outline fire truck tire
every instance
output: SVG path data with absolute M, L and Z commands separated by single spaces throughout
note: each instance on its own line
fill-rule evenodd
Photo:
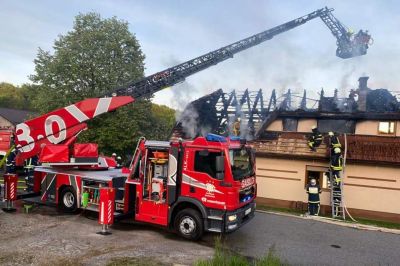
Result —
M 62 211 L 66 213 L 72 213 L 76 211 L 77 209 L 77 199 L 75 190 L 71 187 L 66 187 L 61 191 L 59 199 L 59 206 Z
M 201 216 L 201 214 L 197 211 L 193 209 L 187 208 L 189 209 L 184 209 L 179 212 L 178 213 L 175 218 L 174 225 L 174 227 L 177 233 L 182 237 L 191 240 L 198 240 L 203 234 L 204 229 L 203 228 L 203 224 Z

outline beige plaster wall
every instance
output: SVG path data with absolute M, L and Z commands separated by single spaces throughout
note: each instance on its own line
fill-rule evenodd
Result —
M 360 121 L 356 123 L 355 134 L 366 135 L 378 135 L 378 121 Z
M 355 164 L 348 164 L 345 170 L 344 185 L 344 196 L 346 207 L 351 208 L 400 214 L 400 168 L 381 166 L 375 166 Z M 305 175 L 307 165 L 322 166 L 328 166 L 327 163 L 303 160 L 283 159 L 257 157 L 257 178 L 258 188 L 257 192 L 259 197 L 284 200 L 293 201 L 300 201 L 307 202 L 307 195 L 305 191 Z M 330 205 L 330 191 L 323 191 L 321 195 L 321 204 L 326 205 Z
M 257 190 L 258 197 L 270 198 L 293 201 L 300 201 L 307 202 L 307 195 L 305 189 L 305 181 L 306 167 L 307 165 L 322 166 L 326 166 L 328 165 L 320 162 L 283 159 L 262 158 L 257 157 Z M 321 197 L 321 203 L 327 205 L 329 204 L 330 195 L 329 192 L 322 192 Z
M 351 164 L 347 164 L 346 169 L 344 183 L 344 196 L 347 207 L 376 211 L 395 213 L 400 213 L 400 168 L 389 167 L 385 166 L 372 166 Z
M 13 129 L 14 125 L 4 118 L 5 117 L 0 116 L 0 127 L 12 127 Z
M 371 120 L 369 121 L 360 121 L 356 123 L 355 134 L 366 135 L 378 135 L 378 129 L 379 121 L 375 121 Z M 400 136 L 400 121 L 396 121 L 396 126 L 395 124 L 396 129 L 395 130 L 396 136 Z
M 297 131 L 300 132 L 311 132 L 312 130 L 311 131 L 312 126 L 317 125 L 317 119 L 299 119 L 298 122 L 298 126 Z
M 281 131 L 283 130 L 283 126 L 282 119 L 278 119 L 274 120 L 267 128 L 266 131 Z

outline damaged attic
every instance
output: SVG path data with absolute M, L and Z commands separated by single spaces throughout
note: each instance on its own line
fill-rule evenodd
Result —
M 370 265 L 400 265 L 400 126 L 399 23 L 400 5 L 394 1 L 363 0 L 343 1 L 270 0 L 168 1 L 52 1 L 0 1 L 1 26 L 0 59 L 0 265 L 150 265 L 173 266 Z
M 306 89 L 301 96 L 292 93 L 290 89 L 279 97 L 274 89 L 268 98 L 262 90 L 238 92 L 225 92 L 221 89 L 194 101 L 186 106 L 172 132 L 171 139 L 188 139 L 211 133 L 229 136 L 234 134 L 235 121 L 240 121 L 240 137 L 248 140 L 256 151 L 258 186 L 258 202 L 270 206 L 288 208 L 307 211 L 304 189 L 311 179 L 317 179 L 318 184 L 322 187 L 321 213 L 336 216 L 332 211 L 331 182 L 328 174 L 330 165 L 329 132 L 334 132 L 345 146 L 346 168 L 343 185 L 346 198 L 346 207 L 351 215 L 396 222 L 400 220 L 400 210 L 398 204 L 388 205 L 371 202 L 370 197 L 375 198 L 382 202 L 389 202 L 400 195 L 400 187 L 394 178 L 399 173 L 400 153 L 400 104 L 397 94 L 386 89 L 373 89 L 368 86 L 369 77 L 363 76 L 358 79 L 358 85 L 351 89 L 346 98 L 339 98 L 337 88 L 332 96 L 327 95 L 322 88 L 319 99 L 308 98 Z M 315 125 L 323 135 L 323 141 L 316 151 L 309 150 L 307 141 Z

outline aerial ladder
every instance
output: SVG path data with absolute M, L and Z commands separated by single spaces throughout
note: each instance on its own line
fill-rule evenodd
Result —
M 302 25 L 309 21 L 319 17 L 329 28 L 337 40 L 337 48 L 336 55 L 341 58 L 349 58 L 366 54 L 371 37 L 366 32 L 362 32 L 361 36 L 366 38 L 350 38 L 344 25 L 332 15 L 333 9 L 325 7 L 298 18 L 233 43 L 216 50 L 156 73 L 113 90 L 97 98 L 87 99 L 17 125 L 15 133 L 15 144 L 20 154 L 20 161 L 38 154 L 43 146 L 47 144 L 73 143 L 79 133 L 86 129 L 85 121 L 89 120 L 102 113 L 109 112 L 123 106 L 131 103 L 136 99 L 151 97 L 154 93 L 183 81 L 187 77 L 233 57 L 236 54 L 271 39 L 275 36 Z
M 308 14 L 267 30 L 238 41 L 211 52 L 159 72 L 112 91 L 105 96 L 112 96 L 129 95 L 135 98 L 150 96 L 154 93 L 183 81 L 187 77 L 233 57 L 235 54 L 269 40 L 275 36 L 295 28 L 304 24 L 309 21 L 319 17 L 327 26 L 337 40 L 337 46 L 336 55 L 343 59 L 364 55 L 367 53 L 368 46 L 371 42 L 371 36 L 365 31 L 361 31 L 354 35 L 350 35 L 350 31 L 331 13 L 334 9 L 326 7 L 317 10 Z

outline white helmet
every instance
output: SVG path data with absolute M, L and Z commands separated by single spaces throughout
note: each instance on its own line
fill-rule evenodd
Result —
M 120 160 L 122 159 L 121 156 L 118 156 L 117 159 Z
M 311 185 L 316 185 L 316 179 L 311 179 Z
M 334 148 L 334 153 L 337 154 L 341 153 L 341 149 L 339 147 L 335 147 L 337 148 Z
M 112 157 L 115 157 L 116 155 L 116 153 L 112 153 Z
M 329 136 L 334 136 L 334 132 L 331 131 L 329 132 L 328 133 Z

